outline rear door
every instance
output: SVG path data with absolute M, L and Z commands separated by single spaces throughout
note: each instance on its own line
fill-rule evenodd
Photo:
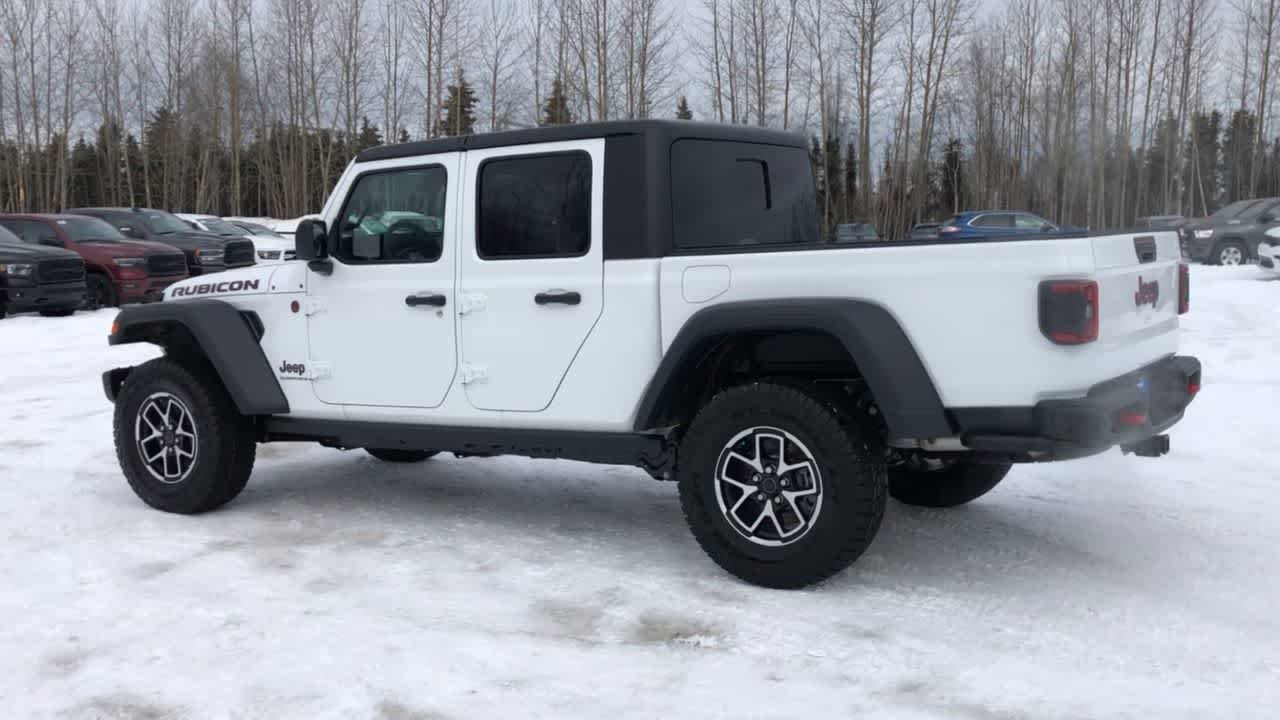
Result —
M 459 301 L 462 378 L 470 403 L 477 409 L 534 412 L 547 409 L 578 352 L 601 315 L 603 304 L 603 262 L 602 229 L 604 140 L 583 141 L 468 151 L 459 272 Z
M 1014 233 L 1014 224 L 1013 215 L 1008 213 L 989 213 L 977 217 L 970 223 L 970 227 L 985 235 L 993 237 L 1002 237 Z

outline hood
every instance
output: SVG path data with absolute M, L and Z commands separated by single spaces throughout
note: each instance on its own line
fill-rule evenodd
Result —
M 0 262 L 15 262 L 30 261 L 37 262 L 41 260 L 66 259 L 81 259 L 77 253 L 60 248 L 24 243 L 0 243 Z
M 103 240 L 77 243 L 77 247 L 83 254 L 114 258 L 127 257 L 135 257 L 151 255 L 162 255 L 177 254 L 181 251 L 173 246 L 157 242 L 137 240 Z
M 184 250 L 192 251 L 198 249 L 215 249 L 224 248 L 228 242 L 239 240 L 241 238 L 225 237 L 210 233 L 192 230 L 166 235 L 154 235 L 155 243 L 172 246 Z
M 295 288 L 299 287 L 305 267 L 298 263 L 268 263 L 189 278 L 170 285 L 164 292 L 165 302 L 199 298 L 231 299 L 237 296 L 245 296 L 296 292 Z M 274 275 L 279 272 L 288 272 L 288 276 L 273 286 L 272 281 Z

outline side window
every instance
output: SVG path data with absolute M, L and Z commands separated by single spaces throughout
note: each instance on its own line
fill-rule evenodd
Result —
M 975 227 L 994 228 L 1010 228 L 1014 227 L 1013 218 L 1010 214 L 993 214 L 982 215 L 970 224 Z
M 117 214 L 106 214 L 99 217 L 110 224 L 126 236 L 136 238 L 143 238 L 144 234 L 141 228 L 141 224 L 140 219 L 136 220 L 128 216 Z
M 1020 229 L 1030 229 L 1039 230 L 1043 228 L 1047 221 L 1035 216 L 1024 214 L 1020 214 L 1015 216 L 1016 227 Z
M 21 221 L 6 219 L 4 220 L 0 220 L 0 226 L 11 233 L 18 238 L 25 241 L 24 230 Z
M 26 221 L 26 230 L 24 238 L 27 242 L 48 245 L 53 245 L 57 246 L 63 244 L 58 240 L 56 232 L 46 223 L 39 221 Z
M 429 263 L 440 259 L 443 250 L 447 177 L 447 170 L 436 165 L 370 172 L 358 177 L 339 216 L 337 247 L 332 251 L 335 257 L 348 264 L 391 263 Z
M 494 159 L 480 166 L 478 186 L 478 211 L 476 231 L 477 252 L 482 259 L 488 260 L 575 257 L 586 254 L 590 248 L 592 167 L 590 156 L 583 151 L 545 155 Z
M 816 244 L 819 240 L 815 186 L 807 151 L 799 148 L 732 142 L 684 139 L 676 142 L 671 147 L 671 176 L 674 243 L 680 249 L 732 249 L 746 246 Z

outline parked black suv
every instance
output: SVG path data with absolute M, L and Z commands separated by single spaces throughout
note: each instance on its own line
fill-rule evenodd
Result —
M 1237 265 L 1255 260 L 1258 256 L 1257 249 L 1267 230 L 1280 225 L 1280 199 L 1275 197 L 1237 201 L 1222 208 L 1205 218 L 1188 221 L 1182 228 L 1182 238 L 1189 258 L 1200 262 L 1222 265 Z
M 256 264 L 254 244 L 246 239 L 232 239 L 194 229 L 181 219 L 166 211 L 141 208 L 78 208 L 66 210 L 67 214 L 86 215 L 99 218 L 114 226 L 126 237 L 167 244 L 184 251 L 191 276 Z
M 13 311 L 36 311 L 45 316 L 69 316 L 84 302 L 86 291 L 84 262 L 76 253 L 58 248 L 26 244 L 10 231 L 0 227 L 0 318 Z

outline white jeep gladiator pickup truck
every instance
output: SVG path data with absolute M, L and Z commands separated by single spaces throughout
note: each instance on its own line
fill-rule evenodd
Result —
M 445 450 L 462 457 L 509 454 L 639 466 L 656 478 L 676 480 L 685 516 L 698 542 L 716 563 L 746 581 L 774 587 L 804 587 L 842 570 L 867 548 L 878 530 L 889 495 L 908 503 L 941 508 L 969 502 L 993 488 L 1018 463 L 1077 458 L 1116 447 L 1151 457 L 1168 451 L 1167 435 L 1200 387 L 1200 364 L 1177 353 L 1180 314 L 1188 309 L 1188 279 L 1175 233 L 855 244 L 833 244 L 818 233 L 814 180 L 805 138 L 771 131 L 672 120 L 568 126 L 377 147 L 359 154 L 342 176 L 318 219 L 299 227 L 296 261 L 195 278 L 169 287 L 164 302 L 122 310 L 111 331 L 111 344 L 149 342 L 164 348 L 164 358 L 105 373 L 119 461 L 131 487 L 148 505 L 177 514 L 207 512 L 232 500 L 247 484 L 258 442 L 304 441 L 365 450 L 387 462 L 417 462 Z

